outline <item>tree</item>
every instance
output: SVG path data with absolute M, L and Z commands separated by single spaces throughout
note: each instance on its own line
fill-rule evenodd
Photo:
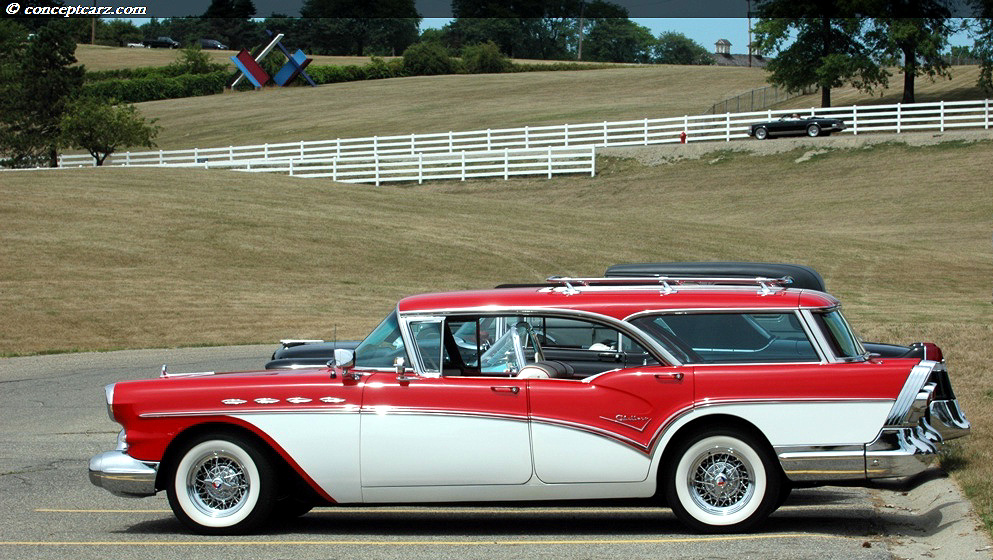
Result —
M 867 45 L 878 52 L 883 63 L 889 65 L 894 64 L 900 67 L 904 74 L 903 103 L 911 103 L 915 101 L 914 85 L 916 76 L 928 76 L 933 80 L 937 75 L 950 78 L 949 65 L 943 54 L 952 30 L 947 19 L 951 13 L 937 0 L 886 0 L 874 11 L 885 16 L 873 19 L 872 27 L 866 35 Z
M 993 95 L 993 0 L 978 0 L 978 8 L 982 17 L 977 19 L 971 26 L 971 33 L 974 40 L 973 55 L 980 60 L 980 74 L 978 80 L 979 87 L 988 95 Z
M 659 35 L 653 48 L 654 62 L 662 64 L 689 65 L 709 65 L 714 64 L 713 58 L 708 50 L 691 39 L 680 33 L 669 31 Z
M 108 100 L 86 96 L 78 99 L 71 104 L 62 119 L 60 142 L 65 147 L 87 150 L 94 158 L 97 166 L 101 166 L 107 158 L 120 147 L 139 146 L 150 148 L 155 146 L 154 139 L 161 128 L 155 124 L 156 119 L 147 122 L 134 105 L 127 104 L 115 106 Z
M 70 34 L 72 27 L 60 18 L 54 18 L 45 25 L 38 28 L 31 40 L 23 38 L 19 41 L 7 39 L 0 60 L 2 78 L 0 84 L 0 157 L 10 166 L 27 166 L 45 163 L 53 167 L 58 166 L 59 126 L 67 105 L 78 93 L 82 87 L 84 70 L 81 66 L 75 66 L 75 43 Z M 4 25 L 9 30 L 3 34 L 9 35 L 10 26 Z
M 308 41 L 315 52 L 364 56 L 368 54 L 396 54 L 417 41 L 420 21 L 413 0 L 305 0 L 299 13 L 308 21 L 309 34 Z
M 584 41 L 584 59 L 607 62 L 647 63 L 651 61 L 655 39 L 650 30 L 625 18 L 611 18 L 598 21 L 592 28 Z
M 758 5 L 759 20 L 755 27 L 755 43 L 761 53 L 775 52 L 775 58 L 770 60 L 766 68 L 770 73 L 769 81 L 790 91 L 800 91 L 811 86 L 818 86 L 822 91 L 821 102 L 823 107 L 831 107 L 831 89 L 848 83 L 862 91 L 871 92 L 875 86 L 885 86 L 888 82 L 888 73 L 878 63 L 871 52 L 862 42 L 865 19 L 849 17 L 837 17 L 842 11 L 839 6 L 840 0 L 763 0 Z

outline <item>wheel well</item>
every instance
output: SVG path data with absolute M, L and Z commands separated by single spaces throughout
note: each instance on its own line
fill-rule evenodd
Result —
M 696 419 L 679 428 L 667 444 L 662 456 L 657 476 L 661 479 L 669 462 L 674 460 L 673 455 L 678 447 L 687 440 L 706 430 L 722 428 L 744 432 L 753 437 L 770 457 L 776 458 L 775 452 L 771 444 L 764 434 L 752 423 L 738 416 L 722 414 L 713 414 Z M 786 477 L 777 458 L 774 463 L 780 466 L 780 473 Z M 662 488 L 661 482 L 656 488 Z
M 169 482 L 169 478 L 181 453 L 193 439 L 209 434 L 219 436 L 237 436 L 254 444 L 278 467 L 277 478 L 283 488 L 306 488 L 312 492 L 310 488 L 280 454 L 273 449 L 270 444 L 258 435 L 247 428 L 232 424 L 215 422 L 193 426 L 183 431 L 172 440 L 167 447 L 157 474 L 155 486 L 157 490 L 165 489 Z

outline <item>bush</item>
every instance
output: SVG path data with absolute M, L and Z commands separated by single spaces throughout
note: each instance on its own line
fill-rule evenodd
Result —
M 499 50 L 498 46 L 490 40 L 489 42 L 476 45 L 468 46 L 463 49 L 462 60 L 465 71 L 469 73 L 498 73 L 505 72 L 509 67 L 509 60 Z
M 173 77 L 157 76 L 129 79 L 111 79 L 87 83 L 83 87 L 83 95 L 115 100 L 124 103 L 136 103 L 146 101 L 208 95 L 223 92 L 229 77 L 229 72 L 214 72 L 209 74 L 185 75 Z
M 455 67 L 445 48 L 441 44 L 433 42 L 419 43 L 410 46 L 403 52 L 403 66 L 408 75 L 432 75 L 449 74 L 454 72 Z

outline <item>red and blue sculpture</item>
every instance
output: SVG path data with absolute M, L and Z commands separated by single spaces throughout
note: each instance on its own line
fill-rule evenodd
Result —
M 232 62 L 236 65 L 240 72 L 231 85 L 233 89 L 243 78 L 247 78 L 257 89 L 265 86 L 271 81 L 280 86 L 284 86 L 290 83 L 299 76 L 303 76 L 311 86 L 317 86 L 304 69 L 313 61 L 300 49 L 292 54 L 280 43 L 285 34 L 273 34 L 270 30 L 265 31 L 273 40 L 254 58 L 248 50 L 243 49 L 236 55 L 231 57 Z M 273 48 L 278 48 L 288 60 L 272 78 L 258 63 L 271 52 Z

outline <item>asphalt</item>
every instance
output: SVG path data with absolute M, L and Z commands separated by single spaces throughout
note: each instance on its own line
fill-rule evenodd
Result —
M 114 381 L 154 377 L 165 363 L 171 372 L 259 369 L 275 346 L 260 346 L 150 350 L 23 357 L 0 360 L 0 557 L 7 558 L 241 558 L 490 558 L 702 558 L 825 559 L 953 558 L 959 560 L 991 557 L 989 540 L 953 482 L 938 474 L 913 491 L 897 486 L 880 490 L 829 487 L 796 491 L 757 533 L 727 536 L 689 535 L 667 509 L 647 502 L 529 504 L 518 507 L 482 505 L 319 508 L 291 523 L 275 525 L 265 534 L 237 537 L 204 537 L 187 534 L 172 515 L 163 495 L 142 499 L 120 499 L 90 484 L 86 475 L 88 457 L 113 448 L 119 427 L 108 419 L 103 401 L 103 386 Z

